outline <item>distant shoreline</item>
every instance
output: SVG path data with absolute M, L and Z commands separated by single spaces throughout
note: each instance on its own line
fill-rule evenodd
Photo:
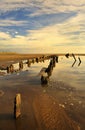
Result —
M 4 65 L 2 64 L 8 65 L 11 61 L 14 62 L 21 61 L 22 60 L 26 60 L 31 58 L 35 58 L 45 56 L 45 57 L 50 56 L 56 55 L 57 56 L 66 56 L 64 55 L 68 54 L 68 53 L 53 53 L 55 54 L 51 53 L 45 54 L 47 53 L 43 54 L 45 53 L 39 54 L 22 54 L 16 53 L 4 52 L 0 52 L 0 65 Z M 75 56 L 85 56 L 85 54 L 81 54 L 75 53 L 77 54 L 73 53 Z M 72 53 L 69 53 L 69 54 L 69 56 L 72 56 Z
M 14 60 L 18 59 L 16 60 L 21 59 L 22 60 L 28 58 L 32 58 L 39 57 L 44 55 L 45 56 L 55 55 L 60 56 L 64 56 L 67 54 L 65 53 L 42 53 L 38 54 L 40 53 L 32 54 L 24 54 L 14 53 L 10 53 L 6 52 L 8 53 L 0 52 L 0 61 L 2 61 L 7 60 L 5 61 L 10 60 Z M 73 53 L 76 57 L 77 56 L 85 56 L 85 54 L 81 53 L 77 54 L 79 53 Z M 69 54 L 71 57 L 72 55 L 72 53 L 70 53 Z

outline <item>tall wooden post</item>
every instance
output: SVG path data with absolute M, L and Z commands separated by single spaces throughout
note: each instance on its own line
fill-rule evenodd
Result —
M 14 99 L 14 118 L 17 119 L 21 114 L 21 94 L 18 93 L 18 95 L 17 93 Z

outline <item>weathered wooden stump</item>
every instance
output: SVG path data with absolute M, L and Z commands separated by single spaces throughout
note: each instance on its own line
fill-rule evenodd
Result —
M 56 61 L 58 64 L 58 56 L 56 56 Z
M 28 59 L 27 64 L 29 68 L 31 65 L 31 63 Z
M 39 61 L 39 59 L 37 57 L 36 60 L 37 64 Z
M 7 66 L 7 73 L 10 73 L 10 66 Z
M 48 77 L 42 76 L 41 77 L 41 84 L 47 84 L 48 82 Z
M 53 67 L 57 66 L 56 65 L 56 60 L 53 60 Z
M 13 73 L 14 71 L 14 67 L 11 63 L 10 68 L 10 72 Z
M 65 55 L 67 59 L 68 57 L 69 59 L 69 53 L 68 53 Z
M 51 60 L 49 65 L 52 66 L 53 66 L 53 60 Z
M 35 61 L 34 60 L 33 58 L 32 61 L 33 65 Z
M 21 94 L 17 93 L 19 94 L 16 94 L 16 97 L 14 99 L 14 118 L 17 119 L 21 114 Z
M 68 57 L 70 56 L 68 52 L 65 56 L 67 57 L 65 58 L 70 58 Z
M 23 61 L 19 62 L 19 68 L 20 70 L 23 69 L 23 62 L 21 62 Z

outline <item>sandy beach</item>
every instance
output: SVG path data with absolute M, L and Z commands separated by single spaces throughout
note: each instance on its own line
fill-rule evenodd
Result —
M 54 99 L 51 95 L 46 93 L 43 89 L 44 88 L 39 88 L 38 85 L 34 87 L 33 85 L 28 84 L 27 86 L 23 85 L 19 87 L 19 86 L 12 85 L 13 80 L 9 85 L 6 81 L 7 85 L 2 87 L 1 89 L 3 93 L 0 97 L 0 129 L 3 130 L 7 129 L 8 130 L 28 130 L 28 129 L 32 130 L 36 129 L 34 130 L 67 130 L 65 129 L 74 130 L 80 130 L 80 128 L 78 124 L 69 117 L 61 106 L 59 106 L 59 101 Z M 13 105 L 14 98 L 16 94 L 16 93 L 20 93 L 22 98 L 22 100 L 21 117 L 20 117 L 16 120 L 14 119 L 13 114 Z M 14 86 L 16 87 L 13 87 Z
M 63 88 L 63 84 L 61 82 L 57 82 L 59 83 L 52 86 L 56 86 L 54 87 L 54 91 L 52 91 L 52 87 L 48 88 L 45 86 L 43 86 L 41 85 L 39 77 L 37 77 L 29 76 L 27 72 L 24 72 L 27 74 L 22 73 L 21 75 L 11 75 L 3 77 L 0 78 L 0 130 L 46 130 L 84 130 L 84 123 L 85 125 L 84 114 L 82 119 L 81 117 L 80 114 L 84 113 L 84 108 L 82 109 L 81 110 L 78 104 L 77 105 L 75 100 L 74 99 L 74 104 L 76 104 L 77 107 L 73 107 L 73 103 L 72 105 L 71 103 L 73 99 L 69 96 L 70 100 L 68 103 L 70 102 L 71 105 L 66 104 L 66 110 L 65 108 L 65 104 L 62 103 L 67 99 L 67 97 L 68 95 L 73 94 L 73 96 L 76 96 L 78 93 L 75 95 L 76 92 L 72 94 L 73 90 L 68 91 L 68 89 L 66 92 L 62 91 L 60 92 L 57 88 L 57 93 L 55 90 L 59 84 Z M 21 105 L 21 115 L 18 119 L 14 119 L 13 110 L 14 112 L 14 98 L 17 93 L 20 93 L 21 95 L 22 102 Z M 33 57 L 41 56 L 43 56 L 38 54 L 38 55 L 20 56 L 9 56 L 2 58 L 3 56 L 0 57 L 0 64 L 2 65 L 3 63 L 7 65 L 11 60 L 15 61 L 18 60 L 25 59 Z M 84 103 L 83 94 L 82 96 L 82 100 Z M 65 88 L 65 83 L 64 86 Z M 78 115 L 79 112 L 79 117 Z M 62 96 L 61 94 L 62 92 Z M 61 99 L 60 97 L 61 95 Z
M 23 0 L 0 0 L 0 130 L 85 130 L 85 0 Z

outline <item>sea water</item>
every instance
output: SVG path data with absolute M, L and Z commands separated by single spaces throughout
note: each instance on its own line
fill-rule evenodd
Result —
M 85 90 L 85 57 L 83 56 L 79 57 L 81 58 L 81 63 L 79 64 L 78 56 L 77 58 L 76 56 L 76 61 L 74 61 L 73 57 L 66 58 L 65 56 L 60 56 L 58 59 L 58 64 L 56 61 L 55 67 L 53 67 L 52 73 L 50 77 L 49 76 L 49 80 L 55 82 L 55 83 L 59 81 L 69 85 L 79 90 Z M 51 59 L 47 59 L 49 60 L 45 60 L 43 63 L 43 61 L 38 63 L 35 62 L 33 65 L 33 62 L 29 68 L 25 62 L 24 61 L 23 68 L 22 70 L 17 72 L 17 75 L 27 75 L 27 73 L 30 77 L 30 75 L 34 77 L 35 79 L 37 76 L 37 79 L 40 79 L 39 71 L 40 72 L 42 68 L 47 68 L 49 64 Z M 5 70 L 0 70 L 1 72 L 5 71 L 3 72 L 7 75 L 6 76 L 11 75 L 6 73 L 8 72 Z M 13 73 L 11 74 L 12 78 L 14 74 L 16 77 L 16 73 Z M 3 75 L 4 78 L 5 75 Z M 20 63 L 15 63 L 18 64 Z

